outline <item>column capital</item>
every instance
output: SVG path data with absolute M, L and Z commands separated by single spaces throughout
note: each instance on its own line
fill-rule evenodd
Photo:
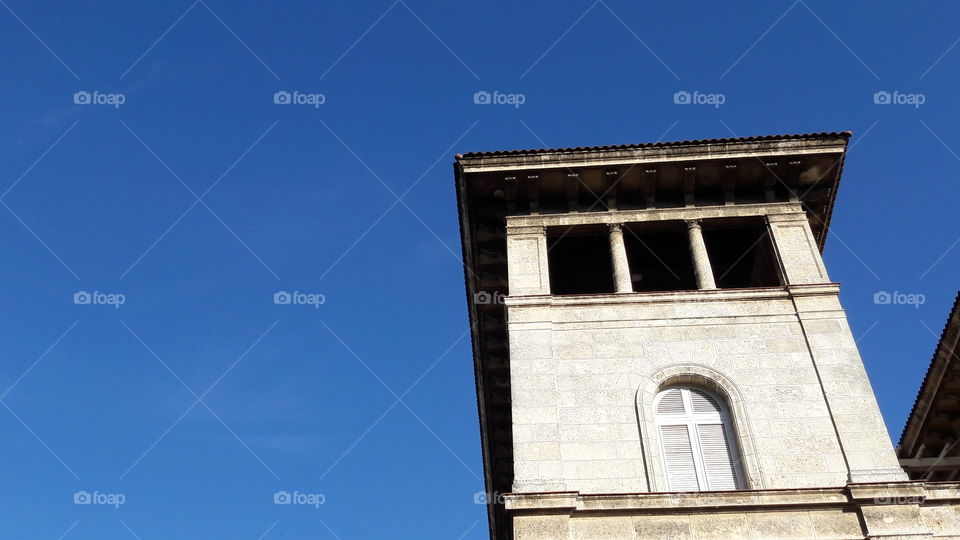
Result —
M 700 218 L 696 218 L 692 219 L 689 219 L 685 220 L 686 225 L 688 229 L 695 228 L 701 228 L 702 224 L 702 219 Z
M 622 232 L 622 229 L 624 224 L 620 222 L 615 222 L 617 223 L 608 223 L 608 230 L 611 232 Z

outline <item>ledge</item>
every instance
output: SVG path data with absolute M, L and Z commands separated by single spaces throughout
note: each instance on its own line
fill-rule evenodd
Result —
M 575 492 L 508 493 L 503 496 L 506 510 L 512 513 L 547 513 L 570 514 L 576 512 L 659 512 L 696 511 L 708 508 L 712 510 L 732 510 L 749 508 L 830 506 L 837 507 L 855 504 L 903 504 L 902 500 L 910 500 L 914 504 L 945 502 L 960 499 L 960 482 L 945 482 L 931 483 L 909 481 L 850 484 L 836 487 L 701 492 L 639 493 L 615 494 L 583 494 Z
M 636 304 L 680 303 L 698 303 L 716 301 L 731 301 L 783 299 L 805 296 L 834 295 L 839 293 L 839 283 L 824 283 L 755 288 L 695 290 L 687 291 L 667 291 L 578 295 L 528 295 L 503 297 L 506 306 L 568 306 Z
M 926 485 L 922 482 L 874 482 L 870 483 L 850 483 L 848 487 L 851 499 L 863 503 L 884 504 L 888 501 L 906 500 L 921 501 L 926 498 Z
M 679 221 L 693 219 L 713 219 L 734 217 L 757 216 L 767 217 L 776 222 L 807 221 L 801 202 L 766 202 L 764 203 L 744 203 L 728 206 L 703 206 L 588 212 L 561 214 L 514 215 L 506 217 L 507 234 L 519 234 L 518 230 L 534 227 L 549 227 L 583 225 L 587 224 L 638 223 L 654 221 Z
M 699 492 L 669 493 L 598 494 L 582 494 L 574 492 L 506 494 L 504 499 L 507 511 L 553 512 L 618 511 L 657 512 L 666 510 L 731 509 L 749 507 L 829 505 L 835 506 L 849 504 L 845 487 Z
M 925 492 L 925 500 L 930 501 L 941 501 L 956 500 L 960 499 L 960 482 L 925 482 L 926 489 Z

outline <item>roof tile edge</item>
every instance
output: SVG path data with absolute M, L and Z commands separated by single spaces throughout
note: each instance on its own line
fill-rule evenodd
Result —
M 557 148 L 551 148 L 473 152 L 455 155 L 457 162 L 466 159 L 503 156 L 516 156 L 555 153 L 575 153 L 613 151 L 635 149 L 680 146 L 693 146 L 711 144 L 721 144 L 745 142 L 755 142 L 785 140 L 812 139 L 834 139 L 838 138 L 849 139 L 852 135 L 852 131 L 844 131 L 840 132 L 825 132 L 738 137 L 659 142 L 600 146 Z

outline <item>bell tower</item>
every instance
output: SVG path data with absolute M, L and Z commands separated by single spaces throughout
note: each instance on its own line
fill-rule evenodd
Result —
M 458 154 L 455 165 L 492 538 L 784 537 L 861 536 L 884 531 L 910 535 L 922 530 L 920 503 L 885 506 L 876 494 L 913 489 L 899 465 L 838 296 L 840 285 L 831 280 L 821 258 L 850 133 L 842 132 L 580 148 Z

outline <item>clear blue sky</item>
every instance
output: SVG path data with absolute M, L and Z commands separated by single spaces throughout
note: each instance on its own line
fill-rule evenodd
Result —
M 0 220 L 2 315 L 0 389 L 2 538 L 485 538 L 485 510 L 473 497 L 484 487 L 451 162 L 455 152 L 838 130 L 854 131 L 825 256 L 832 279 L 843 283 L 842 297 L 889 428 L 897 440 L 956 292 L 960 251 L 955 211 L 960 167 L 958 5 L 857 2 L 505 2 L 254 2 L 250 1 L 80 2 L 1 1 Z M 926 295 L 923 306 L 875 305 L 872 296 L 882 290 Z M 275 305 L 272 296 L 279 290 L 325 295 L 324 305 Z M 324 494 L 323 506 L 274 505 L 275 491 Z M 522 106 L 473 104 L 477 91 L 523 94 Z M 124 495 L 121 507 L 73 504 L 79 491 Z M 723 95 L 722 106 L 672 103 L 680 90 Z M 125 295 L 123 306 L 73 303 L 78 291 Z M 274 104 L 274 93 L 324 94 L 323 104 Z M 923 105 L 873 103 L 877 91 L 923 96 Z M 73 103 L 78 91 L 122 105 Z

